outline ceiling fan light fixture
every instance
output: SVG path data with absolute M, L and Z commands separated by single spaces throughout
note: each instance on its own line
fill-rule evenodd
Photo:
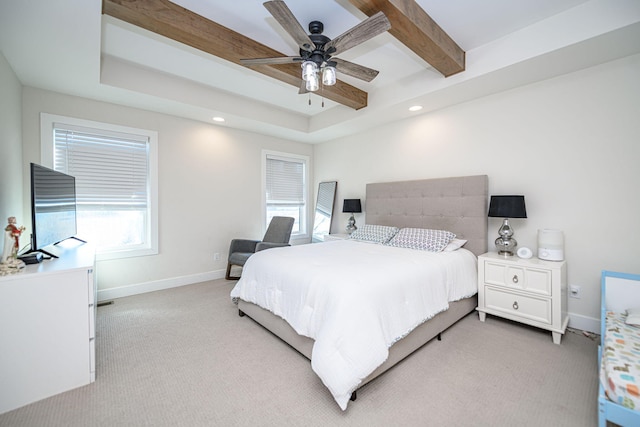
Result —
M 319 80 L 318 75 L 319 74 L 315 73 L 307 79 L 306 80 L 306 85 L 305 83 L 306 90 L 310 92 L 314 92 L 318 90 L 319 88 Z
M 323 68 L 323 84 L 326 86 L 331 86 L 336 84 L 336 68 L 333 66 L 328 65 Z
M 318 69 L 318 67 L 316 63 L 312 61 L 308 60 L 307 60 L 302 63 L 301 68 L 302 66 L 302 76 L 303 80 L 307 81 L 311 78 L 315 77 L 317 73 Z

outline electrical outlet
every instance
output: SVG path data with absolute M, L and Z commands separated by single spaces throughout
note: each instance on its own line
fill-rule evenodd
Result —
M 216 253 L 218 252 L 214 253 L 214 261 L 219 261 L 220 259 L 220 253 Z
M 581 286 L 575 285 L 570 285 L 569 289 L 571 298 L 580 299 L 581 297 Z

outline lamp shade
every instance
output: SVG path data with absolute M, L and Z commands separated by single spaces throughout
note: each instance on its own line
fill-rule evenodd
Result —
M 360 213 L 362 212 L 360 199 L 344 199 L 343 208 L 343 213 Z
M 491 196 L 488 217 L 513 218 L 527 218 L 524 196 L 522 195 L 500 195 L 496 196 Z

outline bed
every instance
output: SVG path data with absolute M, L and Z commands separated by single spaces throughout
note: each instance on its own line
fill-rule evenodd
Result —
M 598 394 L 599 426 L 605 427 L 608 421 L 623 426 L 640 426 L 640 275 L 635 275 L 603 270 L 601 288 L 601 342 L 599 348 L 600 385 Z M 637 319 L 631 319 L 635 314 Z
M 357 242 L 352 239 L 264 251 L 251 257 L 243 270 L 242 278 L 233 289 L 232 296 L 237 301 L 240 316 L 247 315 L 293 347 L 312 362 L 312 367 L 331 392 L 341 409 L 345 410 L 349 399 L 355 400 L 356 390 L 386 371 L 434 337 L 477 308 L 477 256 L 487 251 L 487 221 L 488 177 L 476 176 L 368 184 L 366 188 L 366 223 L 388 227 L 446 230 L 467 241 L 463 248 L 446 254 L 426 254 L 422 251 Z M 393 293 L 380 298 L 390 301 L 385 309 L 395 311 L 395 315 L 380 318 L 402 319 L 412 323 L 409 329 L 403 324 L 381 327 L 385 342 L 384 354 L 365 338 L 361 344 L 365 347 L 370 346 L 371 360 L 359 360 L 356 365 L 345 367 L 340 364 L 346 359 L 351 364 L 351 349 L 336 349 L 335 353 L 341 356 L 339 360 L 331 359 L 318 362 L 320 354 L 324 355 L 326 337 L 317 337 L 298 320 L 302 316 L 313 325 L 341 316 L 334 313 L 328 317 L 315 319 L 306 309 L 308 294 L 292 295 L 281 289 L 280 278 L 295 266 L 296 270 L 292 274 L 306 269 L 301 260 L 306 259 L 316 264 L 325 259 L 315 251 L 333 252 L 340 255 L 331 262 L 342 265 L 347 258 L 349 266 L 321 267 L 321 271 L 338 271 L 351 282 L 383 292 L 392 292 L 397 287 L 408 287 L 413 278 L 403 274 L 411 264 L 425 269 L 422 257 L 441 256 L 436 263 L 446 265 L 446 287 L 434 292 L 440 297 L 444 294 L 448 300 L 435 302 L 428 314 L 414 312 L 411 302 L 415 300 L 430 301 L 430 297 L 420 293 L 396 302 Z M 351 308 L 358 313 L 354 322 L 365 328 L 378 322 L 367 310 L 369 305 L 357 299 L 365 293 L 340 298 L 340 301 L 324 300 L 324 294 L 316 297 L 314 290 L 314 303 L 333 308 Z M 282 309 L 277 301 L 270 306 L 263 301 L 268 298 L 248 297 L 247 288 L 258 288 L 272 276 L 278 277 L 266 293 L 277 295 L 278 301 L 293 300 L 300 304 L 294 309 Z M 463 259 L 474 271 L 463 273 L 449 263 L 452 258 Z M 454 285 L 463 278 L 473 282 L 473 289 L 463 286 L 452 299 Z M 306 275 L 302 272 L 300 282 L 313 282 L 321 279 L 322 274 Z M 390 251 L 395 250 L 403 251 L 399 264 L 389 264 L 386 260 L 395 257 Z M 358 336 L 346 340 L 342 339 L 341 344 L 357 347 Z M 373 277 L 364 275 L 375 266 L 386 266 Z M 356 253 L 367 252 L 369 262 L 356 259 Z M 378 279 L 390 282 L 384 286 L 377 283 Z M 401 304 L 409 304 L 409 310 L 402 309 Z M 290 258 L 282 264 L 277 260 Z M 347 367 L 358 372 L 346 372 Z

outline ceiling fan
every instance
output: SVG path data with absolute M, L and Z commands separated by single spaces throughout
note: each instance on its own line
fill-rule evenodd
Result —
M 265 7 L 288 34 L 292 37 L 299 47 L 299 56 L 249 59 L 240 59 L 241 63 L 246 66 L 273 64 L 301 63 L 303 84 L 300 89 L 301 93 L 318 91 L 321 80 L 323 85 L 330 86 L 336 84 L 336 71 L 368 82 L 374 79 L 379 71 L 335 57 L 335 56 L 380 34 L 391 28 L 391 24 L 383 12 L 378 12 L 342 34 L 332 39 L 322 34 L 324 27 L 321 21 L 312 21 L 309 25 L 310 35 L 306 33 L 284 1 L 275 0 L 262 3 Z

